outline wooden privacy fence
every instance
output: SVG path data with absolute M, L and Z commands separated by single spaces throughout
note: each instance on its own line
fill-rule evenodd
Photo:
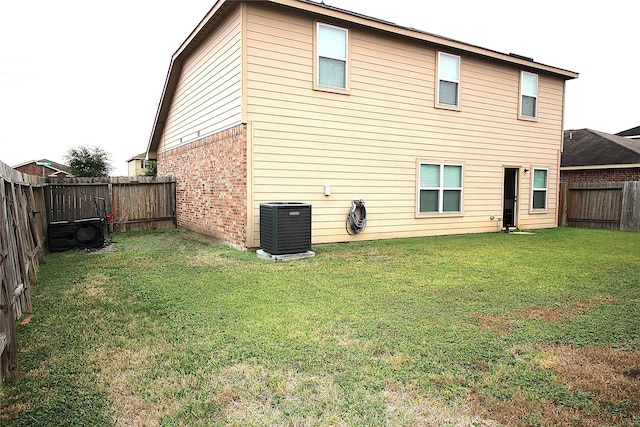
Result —
M 115 226 L 116 231 L 153 229 L 175 226 L 176 187 L 175 180 L 167 177 L 71 178 L 50 180 L 21 173 L 0 162 L 0 364 L 0 381 L 15 379 L 18 374 L 16 331 L 16 321 L 26 313 L 31 313 L 30 286 L 37 282 L 37 267 L 44 258 L 44 249 L 48 224 L 57 221 L 70 221 L 100 216 L 95 201 L 102 203 L 107 214 L 118 208 L 125 208 L 128 213 L 127 223 Z
M 640 231 L 640 181 L 635 181 L 621 182 L 568 183 L 560 184 L 559 224 L 565 226 Z
M 15 323 L 22 315 L 31 312 L 30 285 L 37 283 L 37 267 L 44 258 L 43 244 L 47 223 L 44 192 L 45 184 L 43 179 L 16 171 L 0 161 L 0 280 L 1 284 L 0 295 L 0 382 L 5 379 L 16 379 L 18 372 L 17 347 Z
M 168 177 L 116 177 L 114 178 L 72 178 L 50 179 L 47 188 L 47 201 L 49 209 L 50 221 L 70 221 L 86 218 L 92 218 L 100 216 L 97 206 L 104 206 L 107 215 L 119 208 L 125 208 L 128 214 L 128 218 L 126 223 L 119 225 L 110 224 L 110 231 L 131 231 L 175 227 L 176 193 L 175 179 Z

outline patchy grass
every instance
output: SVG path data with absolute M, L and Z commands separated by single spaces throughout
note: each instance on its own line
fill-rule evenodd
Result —
M 21 378 L 0 388 L 2 426 L 360 426 L 640 426 L 640 246 L 638 234 L 597 230 L 555 229 L 528 235 L 489 234 L 316 246 L 317 257 L 295 262 L 270 263 L 181 230 L 117 235 L 116 251 L 102 253 L 75 251 L 51 254 L 39 270 L 40 282 L 31 288 L 34 316 L 18 326 Z

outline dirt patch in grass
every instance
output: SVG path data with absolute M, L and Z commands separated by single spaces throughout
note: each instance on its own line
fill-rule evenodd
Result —
M 233 261 L 228 258 L 216 253 L 206 252 L 195 254 L 190 258 L 188 262 L 190 266 L 197 267 L 207 267 L 214 266 L 218 268 L 224 267 L 228 267 L 233 265 Z
M 139 261 L 131 262 L 130 264 L 134 269 L 143 270 L 150 269 L 154 269 L 158 268 L 162 266 L 162 264 L 156 261 L 146 260 L 137 260 Z
M 402 369 L 412 364 L 413 361 L 410 355 L 400 352 L 393 351 L 384 348 L 378 347 L 373 352 L 373 356 L 387 364 L 394 371 Z
M 106 390 L 118 416 L 114 424 L 119 427 L 132 426 L 156 426 L 160 425 L 162 417 L 177 410 L 172 401 L 163 399 L 162 395 L 172 389 L 182 387 L 169 375 L 159 378 L 153 378 L 153 374 L 148 369 L 148 364 L 153 362 L 159 357 L 153 347 L 144 345 L 135 350 L 123 349 L 98 360 L 101 367 L 99 383 L 102 389 Z M 148 384 L 144 388 L 142 384 Z
M 18 418 L 19 414 L 23 413 L 35 406 L 35 403 L 32 402 L 28 403 L 18 402 L 16 401 L 12 402 L 6 401 L 3 407 L 3 411 L 0 415 L 0 425 L 6 425 L 9 420 Z M 0 397 L 2 396 L 0 393 Z
M 498 427 L 498 422 L 476 415 L 469 406 L 445 404 L 431 397 L 425 396 L 417 385 L 410 383 L 400 386 L 390 384 L 384 392 L 384 399 L 386 404 L 387 426 L 439 426 L 476 427 Z
M 590 424 L 582 424 L 579 410 L 556 405 L 551 402 L 543 402 L 534 400 L 523 396 L 521 392 L 517 392 L 508 399 L 499 399 L 495 397 L 477 393 L 473 393 L 471 398 L 473 407 L 475 407 L 477 411 L 495 419 L 502 425 L 513 427 L 548 426 L 596 426 L 600 423 Z
M 559 304 L 555 307 L 551 308 L 531 308 L 518 312 L 517 314 L 522 317 L 541 320 L 554 323 L 564 323 L 567 319 L 578 316 L 605 304 L 616 304 L 615 300 L 603 298 L 595 298 L 588 300 L 579 300 L 565 307 Z
M 221 413 L 230 425 L 320 425 L 343 426 L 358 424 L 357 416 L 353 419 L 345 419 L 344 404 L 339 387 L 331 376 L 319 376 L 293 371 L 268 370 L 264 368 L 246 364 L 239 364 L 222 369 L 217 378 L 218 385 L 213 400 L 220 407 Z M 380 401 L 385 412 L 386 426 L 416 426 L 445 425 L 487 427 L 499 426 L 497 422 L 487 420 L 475 415 L 469 407 L 458 405 L 453 407 L 424 394 L 418 385 L 411 383 L 404 385 L 389 383 L 381 395 L 369 394 L 360 397 L 365 401 Z
M 614 299 L 600 298 L 595 298 L 588 300 L 579 300 L 565 307 L 559 304 L 551 308 L 530 308 L 516 312 L 514 317 L 507 317 L 499 315 L 481 314 L 475 315 L 479 320 L 479 326 L 495 333 L 503 335 L 510 334 L 515 328 L 515 322 L 520 318 L 534 319 L 552 323 L 564 323 L 569 319 L 583 314 L 600 306 L 607 304 L 612 305 L 617 303 Z
M 611 348 L 595 346 L 576 348 L 568 346 L 531 348 L 515 350 L 516 357 L 536 369 L 553 372 L 555 382 L 572 392 L 585 393 L 592 398 L 593 403 L 589 408 L 579 407 L 562 402 L 534 398 L 518 392 L 508 399 L 501 399 L 477 393 L 472 394 L 473 406 L 480 412 L 510 426 L 550 425 L 569 425 L 585 427 L 593 427 L 605 425 L 626 426 L 637 426 L 640 421 L 640 350 L 626 351 Z
M 213 399 L 227 423 L 234 425 L 347 425 L 340 421 L 341 417 L 339 402 L 339 387 L 331 376 L 321 376 L 290 370 L 269 370 L 264 367 L 242 363 L 223 368 L 215 379 Z
M 509 318 L 497 315 L 480 314 L 477 316 L 480 321 L 479 326 L 483 328 L 498 334 L 503 335 L 509 334 L 513 331 L 514 327 L 514 319 Z
M 168 244 L 169 247 L 179 245 L 184 243 L 189 244 L 197 245 L 203 247 L 211 247 L 215 245 L 218 241 L 214 238 L 205 235 L 192 232 L 184 232 L 180 230 L 176 230 L 175 232 L 161 234 L 160 239 Z
M 94 271 L 88 273 L 84 279 L 84 280 L 75 284 L 66 291 L 65 296 L 75 300 L 81 300 L 86 302 L 97 301 L 103 301 L 107 300 L 105 289 L 108 287 L 110 279 L 107 275 Z
M 478 427 L 497 427 L 499 422 L 477 415 L 469 405 L 446 403 L 425 394 L 417 383 L 400 384 L 388 383 L 383 391 L 362 394 L 360 403 L 371 402 L 370 408 L 365 404 L 362 412 L 346 413 L 345 408 L 349 405 L 333 375 L 319 375 L 288 369 L 270 369 L 264 366 L 244 363 L 223 367 L 218 371 L 198 377 L 179 373 L 167 366 L 164 374 L 152 379 L 145 371 L 145 362 L 158 356 L 152 348 L 143 347 L 136 351 L 121 351 L 100 362 L 109 371 L 102 374 L 118 417 L 115 421 L 116 426 L 131 426 L 135 425 L 156 426 L 166 423 L 178 426 L 194 425 L 183 420 L 203 420 L 202 425 L 214 418 L 224 425 L 235 426 L 255 425 L 286 426 L 308 426 L 317 425 L 336 426 L 363 425 L 382 415 L 385 419 L 385 425 L 392 427 L 437 426 Z M 382 414 L 365 413 L 373 408 Z
M 117 251 L 117 247 L 115 243 L 114 242 L 110 242 L 102 246 L 95 248 L 89 248 L 82 250 L 87 253 L 99 254 L 110 253 L 114 253 Z
M 573 348 L 566 345 L 548 350 L 551 354 L 555 355 L 554 362 L 547 367 L 572 390 L 577 389 L 597 396 L 597 402 L 601 408 L 616 411 L 623 409 L 629 409 L 628 414 L 633 414 L 640 422 L 640 380 L 637 374 L 640 370 L 640 351 L 625 351 L 617 349 L 594 346 L 590 346 L 583 348 Z M 619 423 L 624 421 L 618 417 L 612 417 L 611 422 Z

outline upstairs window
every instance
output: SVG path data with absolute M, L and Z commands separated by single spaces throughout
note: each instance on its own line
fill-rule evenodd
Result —
M 548 177 L 548 169 L 533 169 L 532 210 L 546 210 L 547 208 Z
M 462 165 L 419 163 L 419 214 L 446 213 L 458 213 L 462 211 Z
M 523 71 L 521 74 L 521 93 L 520 112 L 520 116 L 526 118 L 537 118 L 538 78 L 539 75 Z
M 316 56 L 316 67 L 317 71 L 316 82 L 317 86 L 341 90 L 348 90 L 348 30 L 330 25 L 318 23 L 316 31 L 317 37 Z
M 460 64 L 460 57 L 442 52 L 438 52 L 438 97 L 437 104 L 442 105 L 455 107 L 459 107 Z

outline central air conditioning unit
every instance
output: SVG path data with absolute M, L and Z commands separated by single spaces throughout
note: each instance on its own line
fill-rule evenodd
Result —
M 306 252 L 311 250 L 311 205 L 299 202 L 269 202 L 271 203 L 260 203 L 260 247 L 266 252 L 273 255 L 293 254 Z

